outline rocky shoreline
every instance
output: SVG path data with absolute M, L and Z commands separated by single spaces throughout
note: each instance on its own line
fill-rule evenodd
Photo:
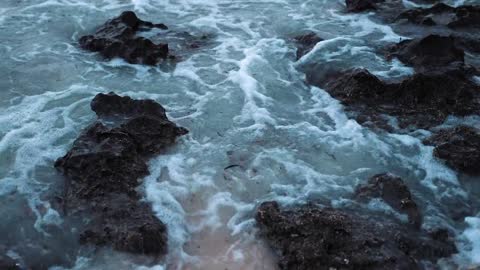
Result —
M 436 14 L 447 14 L 451 21 L 447 23 L 443 21 L 444 26 L 450 28 L 449 35 L 431 34 L 407 40 L 403 40 L 384 49 L 386 60 L 398 59 L 405 64 L 414 68 L 415 74 L 398 82 L 385 81 L 372 74 L 368 70 L 358 67 L 325 74 L 321 67 L 306 70 L 307 83 L 322 88 L 335 98 L 340 100 L 349 114 L 361 124 L 371 128 L 395 132 L 406 130 L 426 129 L 436 133 L 434 128 L 440 125 L 450 116 L 463 117 L 480 114 L 480 85 L 472 78 L 480 74 L 479 67 L 466 62 L 466 54 L 477 54 L 480 50 L 479 42 L 472 42 L 470 34 L 464 30 L 479 28 L 480 13 L 478 7 L 474 6 L 451 7 L 437 1 L 420 1 L 420 3 L 436 4 L 430 8 L 423 8 L 405 9 L 397 19 L 391 22 L 393 26 L 404 23 L 401 18 L 409 18 L 408 23 L 416 23 L 420 20 L 435 19 Z M 462 154 L 446 153 L 447 149 L 444 145 L 441 152 L 437 143 L 430 141 L 429 145 L 437 145 L 435 156 L 443 160 L 452 167 L 462 172 L 477 174 L 470 164 L 472 159 L 476 161 L 476 157 L 464 151 L 479 151 L 476 141 L 475 129 L 460 128 L 456 130 L 456 137 L 462 136 L 474 139 L 468 150 L 463 150 Z M 346 0 L 347 12 L 361 12 L 372 10 L 380 16 L 399 1 L 382 0 L 360 1 Z M 322 40 L 320 36 L 298 45 L 298 53 L 305 54 L 305 48 L 312 48 Z M 450 140 L 450 151 L 455 151 L 453 144 L 466 145 L 459 140 Z M 434 23 L 419 23 L 419 27 L 425 28 L 427 32 Z M 397 124 L 391 125 L 391 116 L 395 117 Z M 464 165 L 455 164 L 454 158 L 461 161 Z M 308 35 L 314 38 L 315 32 Z
M 306 70 L 307 83 L 321 88 L 340 101 L 355 119 L 361 124 L 379 131 L 398 132 L 404 130 L 427 129 L 434 134 L 423 142 L 434 147 L 434 156 L 461 173 L 477 175 L 480 162 L 480 131 L 472 127 L 461 126 L 450 129 L 435 130 L 451 115 L 462 117 L 480 114 L 480 87 L 471 77 L 479 74 L 478 67 L 465 63 L 465 50 L 470 54 L 478 53 L 479 47 L 463 30 L 472 28 L 478 30 L 480 19 L 479 7 L 471 6 L 451 7 L 440 3 L 425 9 L 417 8 L 403 11 L 397 18 L 392 19 L 393 7 L 405 9 L 400 1 L 378 0 L 345 0 L 347 12 L 377 12 L 382 19 L 390 18 L 391 23 L 413 23 L 425 27 L 441 25 L 450 29 L 450 35 L 432 34 L 409 40 L 404 40 L 385 49 L 385 57 L 390 60 L 396 58 L 415 69 L 415 74 L 398 82 L 386 82 L 360 67 L 327 74 L 313 70 Z M 407 186 L 400 178 L 390 174 L 382 174 L 371 177 L 366 184 L 357 188 L 353 199 L 361 201 L 379 198 L 399 213 L 407 215 L 410 226 L 383 218 L 370 220 L 373 216 L 363 217 L 344 210 L 330 208 L 313 203 L 282 209 L 277 202 L 264 202 L 256 210 L 256 219 L 260 229 L 260 234 L 279 255 L 279 269 L 421 269 L 443 257 L 448 257 L 457 252 L 453 239 L 444 228 L 433 232 L 422 231 L 422 215 Z M 322 38 L 313 33 L 296 38 L 297 59 L 309 52 Z M 398 126 L 389 125 L 389 116 L 394 116 L 398 121 Z M 448 16 L 449 21 L 441 20 L 439 16 Z M 433 4 L 438 1 L 421 1 L 422 3 Z
M 380 133 L 405 133 L 423 129 L 428 135 L 423 144 L 433 147 L 433 156 L 460 174 L 480 175 L 480 132 L 478 128 L 462 125 L 451 128 L 439 128 L 450 116 L 465 117 L 480 114 L 480 85 L 472 77 L 480 75 L 479 66 L 466 60 L 468 56 L 480 53 L 480 42 L 466 33 L 471 29 L 480 30 L 480 7 L 474 6 L 453 7 L 430 0 L 418 0 L 413 2 L 433 5 L 432 7 L 407 9 L 398 0 L 345 0 L 346 13 L 370 12 L 394 25 L 412 24 L 427 31 L 431 27 L 442 27 L 449 30 L 441 34 L 433 32 L 423 36 L 399 41 L 381 50 L 387 62 L 396 59 L 415 70 L 414 74 L 398 81 L 387 80 L 375 75 L 360 65 L 328 73 L 322 67 L 306 71 L 306 84 L 322 88 L 343 105 L 349 116 L 362 125 Z M 168 253 L 168 228 L 154 213 L 150 204 L 143 200 L 142 181 L 149 173 L 147 161 L 175 144 L 178 138 L 187 134 L 188 130 L 169 120 L 162 105 L 150 99 L 137 100 L 112 93 L 96 94 L 89 107 L 98 115 L 96 121 L 82 131 L 66 154 L 56 160 L 54 166 L 64 176 L 65 186 L 60 208 L 63 218 L 77 217 L 82 220 L 78 240 L 80 244 L 139 255 L 146 255 L 161 261 Z M 379 199 L 400 215 L 407 216 L 408 223 L 376 214 L 337 208 L 315 202 L 286 207 L 275 201 L 260 202 L 253 214 L 259 234 L 277 254 L 280 269 L 314 270 L 331 269 L 424 269 L 458 252 L 451 232 L 444 227 L 428 231 L 422 227 L 424 220 L 422 210 L 404 179 L 389 173 L 372 175 L 355 189 L 350 199 L 363 205 L 374 199 Z M 169 46 L 168 26 L 140 20 L 134 12 L 127 11 L 101 25 L 94 34 L 81 37 L 78 42 L 82 49 L 97 53 L 105 59 L 121 58 L 128 63 L 155 66 L 176 57 Z M 291 39 L 297 48 L 295 57 L 297 61 L 313 50 L 316 44 L 325 40 L 314 32 L 307 32 Z M 192 38 L 186 33 L 182 49 L 195 49 L 206 44 L 206 37 Z M 0 254 L 0 269 L 21 269 L 19 265 L 2 250 Z M 165 42 L 161 43 L 138 35 L 144 31 L 158 30 Z
M 262 236 L 279 255 L 279 265 L 281 269 L 413 269 L 422 269 L 427 264 L 456 253 L 456 246 L 447 230 L 426 231 L 422 229 L 422 214 L 407 186 L 400 177 L 389 174 L 380 174 L 372 177 L 355 191 L 354 200 L 365 202 L 378 197 L 399 213 L 407 215 L 409 225 L 393 220 L 375 220 L 343 210 L 319 206 L 314 203 L 283 210 L 276 202 L 263 202 L 256 211 L 256 219 Z M 78 139 L 70 153 L 55 163 L 70 179 L 77 179 L 69 190 L 89 190 L 94 193 L 67 193 L 74 209 L 85 208 L 85 198 L 97 200 L 89 209 L 95 214 L 92 222 L 81 236 L 81 242 L 99 245 L 110 245 L 119 250 L 145 254 L 164 255 L 166 251 L 166 229 L 161 221 L 155 219 L 148 206 L 138 202 L 138 194 L 133 190 L 137 185 L 134 180 L 146 175 L 148 171 L 143 161 L 146 156 L 158 153 L 186 131 L 169 122 L 161 108 L 148 112 L 158 118 L 168 131 L 157 131 L 163 139 L 151 142 L 150 131 L 137 133 L 139 126 L 155 129 L 156 122 L 145 119 L 129 119 L 147 113 L 126 97 L 122 98 L 110 94 L 97 96 L 91 104 L 100 120 L 113 117 L 130 120 L 113 129 L 96 123 Z M 357 121 L 365 126 L 393 132 L 397 129 L 423 129 L 432 130 L 452 115 L 461 117 L 480 113 L 480 87 L 470 77 L 479 73 L 477 67 L 465 63 L 465 52 L 477 52 L 476 44 L 458 34 L 448 36 L 433 34 L 424 37 L 401 41 L 385 49 L 386 60 L 396 58 L 415 69 L 415 74 L 398 82 L 384 81 L 362 68 L 355 68 L 321 77 L 313 69 L 307 72 L 307 82 L 324 89 L 341 102 Z M 127 12 L 103 25 L 93 36 L 82 37 L 80 43 L 83 48 L 100 52 L 105 58 L 120 57 L 131 63 L 154 65 L 169 56 L 168 45 L 162 43 L 163 48 L 147 46 L 142 54 L 135 53 L 136 47 L 151 41 L 132 38 L 141 27 L 167 29 L 164 25 L 157 25 L 139 20 L 134 14 Z M 121 188 L 109 189 L 108 184 L 103 188 L 83 186 L 89 179 L 81 180 L 82 171 L 73 170 L 78 162 L 70 162 L 76 152 L 90 152 L 82 145 L 99 144 L 99 140 L 111 140 L 110 155 L 127 155 L 123 159 L 136 166 L 121 175 L 132 175 L 117 182 Z M 480 143 L 478 131 L 467 126 L 435 132 L 425 143 L 435 146 L 434 155 L 459 171 L 476 174 L 475 164 L 479 162 Z M 438 4 L 429 9 L 403 11 L 394 21 L 406 21 L 426 27 L 437 24 L 435 12 L 448 12 L 455 15 L 445 26 L 454 29 L 469 26 L 476 27 L 476 7 L 449 8 Z M 346 0 L 348 12 L 383 11 L 399 4 L 394 1 L 358 1 Z M 309 53 L 322 38 L 311 32 L 293 38 L 297 48 L 297 60 Z M 389 125 L 385 115 L 397 117 L 398 127 Z M 113 205 L 127 205 L 129 210 L 118 213 Z M 113 39 L 105 39 L 105 32 L 116 32 Z M 121 230 L 118 226 L 102 224 L 121 224 L 129 229 Z M 102 173 L 102 179 L 112 177 Z M 133 136 L 133 142 L 124 136 Z M 122 167 L 122 160 L 117 166 Z

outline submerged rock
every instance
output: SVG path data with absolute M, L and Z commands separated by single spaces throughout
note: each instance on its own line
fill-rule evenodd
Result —
M 297 55 L 296 53 L 297 60 L 299 59 L 310 52 L 315 46 L 318 42 L 323 41 L 323 39 L 319 37 L 316 33 L 311 32 L 306 34 L 295 37 L 295 42 L 297 46 Z
M 85 213 L 91 218 L 81 236 L 81 242 L 103 246 L 108 245 L 118 250 L 140 254 L 163 255 L 167 250 L 167 237 L 165 225 L 155 217 L 149 205 L 141 201 L 137 189 L 140 184 L 139 179 L 148 174 L 147 159 L 150 155 L 158 153 L 175 142 L 176 138 L 187 133 L 186 129 L 177 126 L 166 117 L 164 108 L 159 104 L 151 100 L 134 100 L 128 97 L 121 97 L 113 93 L 98 94 L 91 103 L 92 110 L 96 112 L 99 120 L 84 131 L 75 141 L 67 154 L 56 161 L 55 165 L 67 178 L 65 190 L 64 207 L 67 214 Z
M 439 3 L 429 8 L 420 8 L 408 10 L 400 14 L 397 19 L 398 20 L 404 19 L 412 23 L 426 25 L 443 25 L 452 28 L 464 28 L 471 27 L 475 28 L 480 27 L 480 6 L 476 6 L 466 5 L 457 7 L 453 7 L 443 3 Z
M 480 130 L 466 126 L 460 126 L 455 128 L 442 130 L 429 138 L 423 143 L 435 146 L 434 152 L 434 156 L 445 161 L 447 165 L 457 170 L 465 173 L 477 175 L 480 174 Z
M 260 233 L 280 256 L 279 265 L 281 269 L 313 270 L 332 269 L 423 269 L 419 261 L 424 260 L 433 262 L 440 258 L 449 256 L 456 252 L 456 248 L 448 234 L 435 232 L 431 235 L 425 232 L 413 231 L 387 221 L 371 221 L 359 216 L 330 208 L 320 208 L 314 205 L 307 205 L 289 210 L 281 210 L 276 202 L 265 202 L 257 210 L 256 219 L 260 228 Z
M 144 37 L 136 36 L 137 32 L 154 28 L 167 29 L 164 24 L 156 24 L 138 19 L 135 13 L 131 11 L 125 11 L 120 16 L 108 21 L 103 25 L 98 28 L 94 34 L 81 37 L 79 41 L 81 47 L 87 50 L 98 52 L 103 56 L 108 59 L 119 57 L 132 64 L 138 64 L 155 65 L 161 60 L 167 58 L 169 51 L 168 44 L 156 44 Z
M 382 123 L 368 122 L 372 119 L 377 119 L 382 115 L 397 116 L 400 128 L 411 126 L 419 128 L 430 128 L 440 124 L 450 115 L 463 116 L 479 113 L 480 109 L 480 87 L 469 79 L 461 70 L 450 70 L 439 73 L 418 73 L 398 83 L 386 83 L 364 69 L 353 69 L 334 75 L 329 78 L 316 78 L 314 73 L 307 74 L 307 81 L 311 84 L 324 88 L 335 98 L 340 100 L 347 108 L 347 110 L 357 113 L 356 117 L 359 122 L 383 128 Z
M 389 57 L 396 57 L 405 64 L 412 66 L 418 71 L 429 71 L 433 70 L 444 69 L 450 65 L 456 67 L 460 67 L 464 65 L 464 58 L 465 54 L 463 50 L 457 46 L 456 39 L 452 36 L 429 35 L 422 38 L 410 40 L 405 40 L 391 47 Z
M 391 174 L 378 174 L 369 179 L 368 183 L 357 188 L 355 196 L 360 199 L 382 198 L 383 200 L 395 210 L 401 213 L 408 215 L 409 221 L 412 224 L 417 228 L 420 228 L 422 223 L 422 216 L 419 209 L 412 196 L 408 187 L 401 178 Z

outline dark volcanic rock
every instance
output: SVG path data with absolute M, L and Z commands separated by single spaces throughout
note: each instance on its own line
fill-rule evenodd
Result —
M 164 24 L 155 24 L 138 19 L 134 12 L 130 11 L 125 11 L 118 17 L 108 21 L 98 29 L 94 34 L 81 37 L 79 41 L 81 47 L 87 50 L 98 52 L 107 59 L 118 57 L 122 58 L 128 62 L 134 64 L 156 65 L 161 59 L 165 59 L 168 55 L 169 51 L 168 44 L 155 44 L 150 40 L 143 37 L 136 36 L 136 32 L 151 28 L 168 29 Z
M 396 57 L 403 62 L 414 67 L 418 71 L 426 71 L 442 69 L 450 65 L 456 67 L 463 66 L 464 62 L 464 56 L 465 54 L 463 50 L 457 47 L 455 38 L 451 36 L 429 35 L 423 38 L 411 40 L 405 40 L 390 48 L 390 53 L 389 57 Z
M 418 73 L 406 79 L 400 83 L 387 83 L 382 81 L 365 69 L 353 69 L 322 80 L 315 77 L 314 73 L 307 74 L 307 79 L 309 83 L 326 89 L 333 97 L 340 100 L 349 110 L 357 113 L 356 117 L 359 122 L 381 127 L 381 123 L 367 123 L 371 119 L 375 119 L 384 114 L 398 117 L 399 124 L 401 128 L 412 126 L 419 128 L 430 128 L 442 123 L 448 115 L 464 116 L 479 113 L 480 109 L 480 87 L 469 79 L 462 71 L 450 70 L 443 73 L 436 73 L 428 74 Z
M 407 270 L 422 269 L 419 260 L 426 260 L 434 261 L 439 258 L 449 256 L 457 251 L 455 246 L 450 238 L 439 232 L 432 235 L 424 232 L 410 231 L 398 225 L 386 221 L 381 224 L 340 210 L 328 208 L 320 208 L 313 205 L 308 205 L 290 210 L 280 210 L 277 202 L 265 202 L 257 210 L 256 219 L 260 228 L 261 235 L 265 237 L 270 245 L 279 253 L 280 258 L 279 263 L 280 269 L 314 270 L 331 269 L 403 269 Z
M 168 120 L 163 107 L 152 100 L 134 100 L 129 97 L 121 97 L 117 95 L 110 95 L 98 94 L 92 101 L 91 106 L 100 119 L 118 120 L 119 119 L 130 120 L 121 125 L 122 131 L 126 132 L 134 139 L 137 146 L 137 150 L 142 154 L 153 154 L 157 153 L 167 146 L 173 144 L 177 136 L 185 134 L 189 131 L 185 129 L 177 126 Z
M 413 199 L 408 187 L 401 178 L 390 174 L 378 174 L 369 179 L 368 184 L 358 187 L 355 196 L 360 199 L 381 198 L 390 206 L 397 211 L 408 215 L 409 222 L 419 229 L 422 223 L 422 216 L 417 205 Z
M 167 119 L 166 112 L 164 108 L 159 104 L 152 100 L 134 100 L 127 96 L 121 96 L 110 94 L 99 94 L 92 100 L 91 105 L 92 110 L 96 113 L 99 118 L 107 118 L 116 117 L 121 119 L 144 116 L 148 116 L 154 118 L 163 120 Z
M 186 129 L 177 126 L 166 117 L 164 107 L 151 100 L 134 100 L 128 97 L 121 97 L 113 93 L 98 94 L 91 103 L 92 110 L 97 113 L 99 120 L 84 131 L 75 141 L 70 151 L 63 157 L 57 160 L 55 165 L 67 178 L 64 202 L 65 211 L 70 214 L 87 213 L 91 218 L 81 236 L 81 242 L 99 245 L 109 245 L 118 250 L 141 254 L 161 255 L 167 252 L 167 237 L 165 225 L 155 217 L 149 205 L 139 200 L 140 196 L 136 190 L 140 184 L 138 180 L 148 174 L 146 160 L 150 155 L 158 153 L 175 142 L 176 138 L 187 133 Z
M 385 0 L 345 0 L 346 8 L 347 6 L 347 11 L 352 12 L 360 12 L 368 10 L 373 10 L 377 9 L 377 4 L 380 3 L 385 2 Z
M 296 53 L 297 60 L 311 51 L 318 42 L 319 42 L 324 40 L 321 38 L 316 34 L 312 32 L 309 33 L 295 37 L 295 42 L 297 46 L 297 55 Z
M 410 22 L 417 24 L 430 25 L 444 25 L 451 28 L 471 27 L 475 28 L 480 27 L 480 6 L 465 6 L 453 7 L 442 3 L 438 3 L 432 7 L 423 9 L 414 9 L 408 10 L 399 15 L 397 19 L 405 19 Z
M 416 74 L 397 85 L 391 85 L 396 87 L 396 91 L 390 104 L 395 104 L 395 99 L 400 108 L 393 109 L 394 114 L 405 118 L 405 120 L 420 127 L 426 127 L 442 123 L 448 115 L 465 116 L 478 113 L 480 108 L 480 104 L 479 93 L 480 87 L 474 83 L 461 71 L 454 71 L 450 72 L 429 75 L 425 74 Z
M 425 141 L 426 144 L 435 146 L 434 153 L 435 156 L 440 159 L 445 160 L 446 164 L 462 172 L 476 175 L 480 174 L 480 130 L 470 127 L 464 126 L 460 126 L 455 128 L 442 130 Z
M 167 253 L 167 228 L 152 213 L 150 205 L 140 202 L 134 202 L 127 196 L 115 194 L 114 196 L 109 196 L 110 200 L 103 200 L 94 206 L 97 209 L 101 209 L 101 213 L 95 212 L 92 216 L 92 220 L 90 226 L 80 235 L 80 242 L 86 244 L 94 244 L 100 246 L 110 245 L 115 249 L 121 251 L 140 254 L 155 255 L 161 255 Z

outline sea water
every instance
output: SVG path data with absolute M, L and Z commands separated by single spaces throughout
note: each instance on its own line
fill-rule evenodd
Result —
M 425 217 L 423 229 L 445 227 L 455 232 L 459 253 L 438 263 L 442 267 L 480 267 L 479 178 L 460 176 L 432 156 L 433 147 L 423 145 L 421 141 L 431 133 L 424 130 L 400 134 L 375 132 L 350 119 L 340 103 L 323 90 L 306 84 L 302 70 L 314 66 L 319 69 L 363 67 L 384 78 L 400 78 L 412 74 L 413 70 L 396 60 L 386 61 L 377 49 L 406 37 L 374 18 L 372 13 L 346 14 L 343 1 L 321 0 L 1 0 L 0 5 L 0 183 L 0 244 L 10 257 L 23 261 L 43 261 L 45 257 L 64 257 L 67 250 L 74 250 L 73 255 L 66 259 L 74 269 L 230 269 L 277 269 L 275 256 L 258 236 L 254 216 L 256 205 L 267 200 L 276 200 L 287 206 L 313 201 L 338 207 L 360 207 L 384 213 L 400 220 L 406 219 L 378 200 L 361 206 L 349 199 L 357 186 L 376 173 L 389 172 L 401 176 L 410 188 Z M 149 161 L 150 175 L 143 180 L 144 200 L 150 202 L 155 213 L 168 227 L 169 253 L 162 261 L 154 261 L 104 249 L 99 252 L 77 251 L 76 240 L 68 234 L 76 229 L 65 222 L 52 204 L 52 197 L 61 190 L 62 176 L 52 167 L 55 159 L 64 155 L 80 132 L 96 118 L 88 104 L 96 94 L 111 91 L 136 98 L 150 98 L 167 108 L 169 118 L 191 131 L 165 153 Z M 93 32 L 97 26 L 126 10 L 134 10 L 141 19 L 168 25 L 170 30 L 208 37 L 209 44 L 181 57 L 182 61 L 169 68 L 131 65 L 117 58 L 107 62 L 96 54 L 79 49 L 77 41 L 80 36 Z M 292 37 L 313 31 L 325 40 L 317 44 L 312 51 L 297 61 Z M 444 125 L 460 123 L 479 126 L 479 117 L 449 118 Z M 470 218 L 452 220 L 452 212 L 468 208 Z M 473 3 L 477 1 L 449 1 L 450 4 Z M 58 264 L 51 269 L 70 268 Z M 407 6 L 419 5 L 409 1 L 404 1 Z

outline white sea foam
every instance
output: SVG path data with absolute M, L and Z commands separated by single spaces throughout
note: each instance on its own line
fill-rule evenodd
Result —
M 49 165 L 54 160 L 64 154 L 66 146 L 57 144 L 65 135 L 77 132 L 79 127 L 77 120 L 72 119 L 77 112 L 79 106 L 91 99 L 90 95 L 85 96 L 86 87 L 82 85 L 73 85 L 67 90 L 56 92 L 46 92 L 40 95 L 26 96 L 18 104 L 0 112 L 0 119 L 1 131 L 4 135 L 0 140 L 0 152 L 2 156 L 10 160 L 10 170 L 3 172 L 2 184 L 0 190 L 0 195 L 16 191 L 29 196 L 29 203 L 31 208 L 37 216 L 36 229 L 41 230 L 42 224 L 59 224 L 58 213 L 51 209 L 49 203 L 41 200 L 38 195 L 49 187 L 48 183 L 43 183 L 36 180 L 35 176 L 40 167 Z M 48 209 L 43 215 L 39 210 L 39 206 Z M 50 103 L 59 103 L 54 108 Z M 74 101 L 68 101 L 75 97 Z
M 472 264 L 475 265 L 480 266 L 480 218 L 476 217 L 467 217 L 464 221 L 468 224 L 469 228 L 464 231 L 463 236 L 465 236 L 471 244 L 471 249 L 469 252 L 469 257 L 471 261 Z
M 465 220 L 467 227 L 457 238 L 457 244 L 459 247 L 459 253 L 456 257 L 456 262 L 462 265 L 466 265 L 470 269 L 475 269 L 480 267 L 480 217 L 466 217 Z
M 331 11 L 332 16 L 344 22 L 348 23 L 350 27 L 362 29 L 356 32 L 353 36 L 358 37 L 364 37 L 375 33 L 379 33 L 384 36 L 379 40 L 384 41 L 396 42 L 407 37 L 405 37 L 400 35 L 394 32 L 390 26 L 386 25 L 379 24 L 374 22 L 369 18 L 371 14 L 342 14 L 342 15 L 335 11 Z

